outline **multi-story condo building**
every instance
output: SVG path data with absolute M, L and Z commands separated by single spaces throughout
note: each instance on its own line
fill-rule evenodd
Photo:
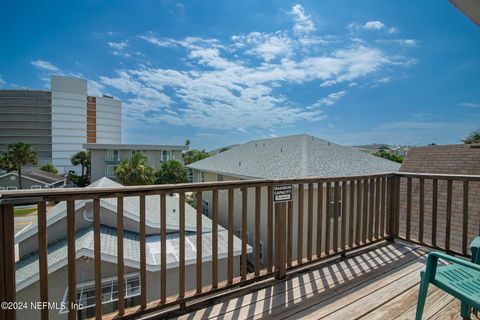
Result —
M 122 102 L 108 96 L 99 97 L 87 96 L 87 81 L 83 79 L 60 76 L 51 76 L 51 91 L 31 90 L 0 90 L 0 151 L 5 151 L 8 144 L 23 142 L 32 144 L 39 157 L 39 165 L 50 162 L 62 172 L 66 173 L 71 170 L 78 171 L 77 167 L 72 166 L 70 159 L 73 154 L 82 150 L 83 143 L 121 143 Z
M 149 165 L 158 168 L 161 164 L 163 162 L 171 160 L 177 160 L 183 163 L 182 155 L 182 151 L 188 150 L 188 146 L 184 145 L 152 145 L 130 144 L 113 144 L 91 143 L 83 144 L 83 149 L 90 151 L 91 157 L 91 180 L 94 181 L 104 177 L 116 180 L 115 170 L 122 160 L 129 159 L 134 152 L 144 152 L 148 157 Z

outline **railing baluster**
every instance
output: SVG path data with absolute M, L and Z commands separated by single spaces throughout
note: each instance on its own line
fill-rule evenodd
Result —
M 117 198 L 117 270 L 118 292 L 118 313 L 121 317 L 125 312 L 125 295 L 124 288 L 125 290 L 124 277 L 125 274 L 124 269 L 124 263 L 123 228 L 123 212 L 124 200 L 121 196 Z
M 368 231 L 368 240 L 371 241 L 373 240 L 374 222 L 374 208 L 375 202 L 374 204 L 375 190 L 375 180 L 373 179 L 369 179 L 369 206 Z
M 102 317 L 102 286 L 101 263 L 101 248 L 100 213 L 100 199 L 96 197 L 93 201 L 93 213 L 94 235 L 94 263 L 95 285 L 95 319 L 100 320 Z
M 312 261 L 312 252 L 313 230 L 313 184 L 309 182 L 308 187 L 308 198 L 307 219 L 307 257 L 308 261 Z
M 399 228 L 400 222 L 399 224 L 400 214 L 400 190 L 401 178 L 397 176 L 395 179 L 394 186 L 394 190 L 395 194 L 393 195 L 394 209 L 394 218 L 392 222 L 393 222 L 394 234 L 395 236 L 399 236 Z
M 179 195 L 179 251 L 180 249 L 179 258 L 179 298 L 181 299 L 185 297 L 185 193 L 181 192 Z
M 380 210 L 380 200 L 381 194 L 380 192 L 381 178 L 376 178 L 375 181 L 375 221 L 374 236 L 377 240 L 379 236 L 380 216 L 381 215 Z
M 214 189 L 212 192 L 212 288 L 218 288 L 218 190 Z
M 15 264 L 15 253 L 14 222 L 14 206 L 11 204 L 0 204 L 0 274 L 1 278 L 0 285 L 0 300 L 3 302 L 10 302 L 12 303 L 16 301 Z M 0 308 L 0 318 L 7 320 L 14 320 L 16 316 L 16 312 L 15 308 Z
M 160 196 L 160 228 L 161 246 L 160 251 L 161 255 L 160 281 L 160 302 L 165 304 L 167 295 L 167 266 L 166 268 L 167 262 L 166 256 L 167 248 L 166 250 L 167 245 L 166 230 L 166 194 L 162 193 Z
M 48 252 L 47 248 L 48 244 L 47 239 L 46 212 L 46 201 L 42 201 L 37 203 L 38 213 L 37 211 L 38 222 L 38 245 L 39 267 L 40 293 L 40 302 L 49 302 L 48 291 Z M 41 308 L 41 320 L 49 320 L 49 308 Z
M 71 307 L 76 303 L 76 255 L 75 242 L 76 238 L 75 219 L 75 200 L 67 200 L 67 227 L 68 265 L 68 278 L 69 312 L 69 320 L 75 320 L 77 317 L 77 311 Z
M 362 198 L 363 200 L 362 192 L 363 188 L 362 187 L 362 180 L 357 180 L 356 201 L 356 225 L 355 244 L 358 246 L 360 243 L 361 238 L 361 234 L 362 210 Z
M 270 273 L 273 271 L 273 236 L 274 232 L 273 215 L 273 190 L 272 186 L 268 186 L 267 191 L 268 195 L 267 196 L 268 202 L 267 206 L 268 214 L 267 220 L 268 228 L 267 233 L 268 231 L 267 248 L 268 246 L 267 265 L 267 272 Z
M 436 242 L 437 224 L 437 215 L 438 195 L 438 180 L 433 178 L 432 183 L 432 231 L 431 238 L 432 246 L 436 246 Z
M 366 243 L 367 238 L 368 218 L 368 197 L 369 183 L 368 179 L 364 179 L 363 182 L 363 208 L 362 229 L 362 243 Z
M 260 275 L 260 240 L 261 208 L 261 187 L 256 187 L 255 190 L 255 255 L 255 275 L 258 276 Z
M 448 180 L 447 183 L 447 209 L 446 222 L 445 243 L 445 250 L 448 251 L 450 250 L 450 242 L 451 224 L 452 204 L 452 180 Z
M 334 202 L 333 223 L 333 250 L 336 254 L 338 251 L 338 240 L 339 234 L 338 230 L 339 210 L 339 182 L 335 180 L 334 185 Z
M 145 195 L 141 195 L 139 198 L 140 204 L 140 222 L 139 220 L 140 228 L 140 284 L 141 288 L 140 297 L 141 309 L 145 309 L 147 304 L 146 291 L 146 224 L 145 201 Z
M 202 192 L 198 191 L 196 194 L 196 293 L 198 294 L 202 292 L 202 284 L 203 280 L 202 275 L 202 255 L 203 251 L 202 244 L 202 234 L 203 230 L 202 225 Z
M 242 241 L 241 256 L 241 279 L 245 281 L 247 274 L 247 245 L 248 241 L 247 228 L 248 203 L 248 188 L 242 188 L 242 232 L 241 237 Z
M 326 255 L 330 255 L 330 229 L 331 221 L 330 204 L 330 200 L 331 184 L 328 180 L 325 187 L 326 189 L 326 208 L 325 229 L 325 246 L 324 250 Z
M 347 195 L 347 181 L 343 181 L 342 184 L 342 188 L 341 186 L 342 191 L 341 195 L 342 195 L 341 199 L 342 203 L 341 218 L 341 248 L 342 252 L 345 251 L 346 243 L 346 223 L 347 217 L 346 219 Z
M 304 185 L 301 183 L 299 186 L 298 208 L 298 223 L 297 228 L 298 226 L 297 237 L 297 264 L 301 264 L 303 256 L 303 218 L 304 196 Z
M 423 243 L 424 225 L 424 179 L 420 177 L 419 182 L 419 187 L 420 185 L 419 193 L 420 191 L 419 200 L 419 236 L 418 238 L 420 243 Z
M 386 179 L 385 177 L 381 179 L 381 202 L 380 223 L 380 231 L 381 237 L 385 236 L 385 219 L 387 214 L 388 214 L 386 206 L 387 188 L 387 177 Z
M 412 178 L 408 176 L 407 181 L 407 197 L 406 226 L 406 239 L 409 240 L 411 239 L 410 235 L 411 231 L 411 217 L 412 197 Z
M 468 228 L 468 214 L 469 184 L 469 180 L 468 182 L 467 180 L 463 182 L 463 219 L 462 250 L 463 254 L 467 254 Z
M 229 187 L 228 192 L 228 213 L 227 211 L 228 219 L 227 223 L 228 225 L 228 257 L 227 278 L 228 284 L 232 284 L 233 282 L 233 230 L 234 196 L 234 189 Z
M 349 239 L 348 244 L 350 248 L 352 248 L 354 243 L 354 231 L 355 226 L 354 222 L 355 204 L 355 180 L 351 180 L 350 182 L 349 199 Z
M 324 196 L 323 189 L 323 184 L 324 183 L 320 182 L 317 187 L 318 188 L 317 197 L 317 246 L 316 250 L 317 258 L 321 258 L 322 247 L 321 249 L 322 244 L 323 212 L 323 200 Z
M 287 205 L 286 205 L 288 210 L 287 214 L 288 214 L 287 220 L 288 218 L 287 229 L 287 241 L 286 243 L 287 247 L 286 252 L 287 250 L 287 266 L 290 267 L 292 266 L 292 260 L 293 240 L 292 236 L 293 220 L 293 201 L 289 201 Z

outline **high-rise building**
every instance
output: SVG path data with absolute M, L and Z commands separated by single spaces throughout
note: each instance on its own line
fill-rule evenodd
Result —
M 78 167 L 73 167 L 70 160 L 72 155 L 79 151 L 83 150 L 83 143 L 121 144 L 122 105 L 121 101 L 108 96 L 99 97 L 87 96 L 87 81 L 83 79 L 60 76 L 51 76 L 51 91 L 29 90 L 0 90 L 0 151 L 5 151 L 10 143 L 23 142 L 31 144 L 38 153 L 39 165 L 50 162 L 62 172 L 66 173 L 71 170 L 78 171 Z

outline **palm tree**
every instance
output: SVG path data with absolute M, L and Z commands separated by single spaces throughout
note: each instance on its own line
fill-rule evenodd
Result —
M 19 189 L 22 189 L 22 170 L 23 166 L 28 165 L 33 165 L 37 163 L 37 152 L 33 149 L 32 145 L 26 143 L 20 142 L 16 142 L 18 143 L 7 145 L 7 151 L 6 155 L 7 161 L 11 165 L 11 169 L 17 170 L 18 176 L 19 185 Z
M 71 162 L 74 166 L 81 165 L 82 178 L 83 177 L 85 176 L 85 168 L 87 168 L 87 173 L 90 166 L 90 155 L 88 152 L 84 151 L 80 151 L 72 156 L 71 161 Z
M 473 130 L 466 138 L 461 141 L 465 143 L 465 144 L 480 143 L 480 129 L 475 129 L 477 130 Z
M 163 162 L 157 174 L 157 178 L 155 182 L 157 184 L 187 183 L 188 181 L 188 170 L 183 164 L 176 160 L 171 160 L 166 162 Z
M 156 176 L 156 172 L 154 168 L 148 165 L 148 159 L 147 155 L 141 152 L 136 152 L 127 160 L 123 160 L 119 165 L 115 171 L 115 173 L 120 183 L 124 185 L 144 185 L 153 184 L 155 180 Z
M 56 174 L 58 174 L 58 170 L 54 165 L 50 163 L 47 163 L 43 165 L 39 168 L 42 171 L 51 173 Z

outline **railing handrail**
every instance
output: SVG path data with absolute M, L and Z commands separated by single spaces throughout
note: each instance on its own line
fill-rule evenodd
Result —
M 39 198 L 44 201 L 53 201 L 66 200 L 73 197 L 77 200 L 97 198 L 111 198 L 121 196 L 156 195 L 163 193 L 195 192 L 198 191 L 210 191 L 214 189 L 265 187 L 281 184 L 317 183 L 326 182 L 346 181 L 377 178 L 384 177 L 391 177 L 395 173 L 380 173 L 367 175 L 351 176 L 325 177 L 313 177 L 282 179 L 264 179 L 211 182 L 204 182 L 173 184 L 127 186 L 103 188 L 88 187 L 82 188 L 68 188 L 33 190 L 13 190 L 0 193 L 0 204 L 5 203 L 12 203 L 8 201 L 25 197 L 27 202 L 34 198 Z
M 480 175 L 475 175 L 453 174 L 447 174 L 425 173 L 403 172 L 397 172 L 393 175 L 400 177 L 404 177 L 432 179 L 448 180 L 465 181 L 480 181 Z

